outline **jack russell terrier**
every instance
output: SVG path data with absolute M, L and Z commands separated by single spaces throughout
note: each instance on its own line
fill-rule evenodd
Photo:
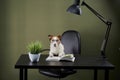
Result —
M 50 41 L 50 49 L 49 56 L 52 57 L 56 56 L 61 57 L 65 55 L 64 51 L 64 47 L 62 43 L 61 42 L 61 36 L 60 35 L 58 36 L 48 35 L 48 37 Z

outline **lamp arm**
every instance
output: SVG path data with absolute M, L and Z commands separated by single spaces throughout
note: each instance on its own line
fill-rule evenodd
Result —
M 106 48 L 109 36 L 109 35 L 111 28 L 111 24 L 109 25 L 108 26 L 106 30 L 105 37 L 102 43 L 101 48 L 101 55 L 104 57 L 102 58 L 106 58 L 105 53 Z
M 84 6 L 85 6 L 94 14 L 102 21 L 106 24 L 106 25 L 111 23 L 111 22 L 107 20 L 101 15 L 91 7 L 86 3 L 83 1 L 81 5 Z
M 87 4 L 83 1 L 81 5 L 84 6 L 85 6 L 94 14 L 103 22 L 107 25 L 107 27 L 104 40 L 103 41 L 101 47 L 101 51 L 100 49 L 102 57 L 105 58 L 106 56 L 105 57 L 105 52 L 108 40 L 110 31 L 111 29 L 112 22 L 107 20 L 101 15 Z

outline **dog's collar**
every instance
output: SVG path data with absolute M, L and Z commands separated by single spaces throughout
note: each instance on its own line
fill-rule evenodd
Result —
M 53 53 L 54 56 L 58 56 L 59 53 Z

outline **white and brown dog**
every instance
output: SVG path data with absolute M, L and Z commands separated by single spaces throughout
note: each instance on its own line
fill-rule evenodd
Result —
M 50 42 L 50 49 L 49 56 L 52 57 L 56 56 L 61 57 L 65 55 L 64 51 L 64 47 L 62 43 L 61 42 L 61 36 L 60 35 L 58 36 L 48 35 Z

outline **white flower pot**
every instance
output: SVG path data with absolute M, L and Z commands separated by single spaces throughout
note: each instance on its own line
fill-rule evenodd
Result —
M 40 57 L 40 53 L 38 54 L 31 54 L 30 52 L 28 53 L 30 61 L 33 62 L 38 62 Z

